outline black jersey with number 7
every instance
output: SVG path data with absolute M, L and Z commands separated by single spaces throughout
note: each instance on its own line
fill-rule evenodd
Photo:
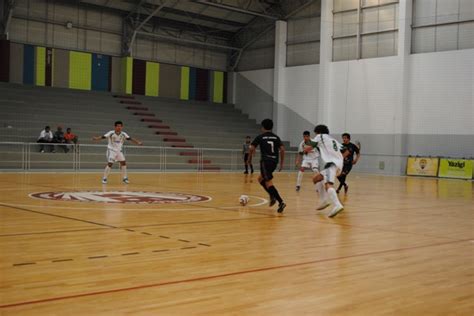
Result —
M 278 136 L 271 132 L 267 132 L 258 136 L 253 140 L 252 145 L 256 147 L 260 146 L 261 156 L 261 160 L 272 161 L 278 163 L 279 159 L 279 154 L 282 143 Z

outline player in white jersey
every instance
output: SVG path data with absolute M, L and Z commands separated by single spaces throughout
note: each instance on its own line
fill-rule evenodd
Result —
M 314 176 L 313 180 L 320 194 L 321 202 L 317 209 L 320 210 L 324 209 L 332 203 L 333 207 L 328 216 L 333 217 L 343 210 L 343 206 L 339 200 L 334 185 L 336 177 L 341 172 L 343 165 L 342 145 L 336 140 L 330 136 L 328 127 L 324 125 L 317 125 L 314 130 L 317 135 L 312 141 L 311 146 L 305 147 L 305 151 L 308 152 L 316 146 L 319 150 L 324 167 L 320 174 Z M 320 187 L 324 185 L 324 189 Z
M 303 140 L 300 144 L 298 148 L 298 154 L 296 158 L 296 166 L 300 168 L 298 172 L 297 178 L 296 189 L 297 193 L 300 190 L 303 176 L 305 169 L 311 169 L 315 175 L 319 173 L 319 153 L 317 148 L 312 148 L 311 152 L 305 152 L 305 146 L 311 145 L 310 132 L 305 130 L 303 133 Z
M 127 170 L 126 161 L 122 151 L 125 140 L 129 140 L 133 142 L 138 145 L 142 145 L 142 142 L 136 139 L 132 138 L 126 133 L 122 131 L 123 125 L 122 121 L 116 121 L 114 125 L 114 130 L 108 132 L 102 136 L 97 136 L 93 137 L 94 142 L 95 141 L 103 139 L 107 139 L 108 141 L 107 151 L 106 155 L 107 159 L 107 164 L 105 168 L 104 173 L 102 180 L 102 184 L 107 184 L 107 179 L 112 167 L 114 162 L 119 162 L 122 176 L 122 179 L 125 184 L 128 184 L 129 182 L 127 174 Z

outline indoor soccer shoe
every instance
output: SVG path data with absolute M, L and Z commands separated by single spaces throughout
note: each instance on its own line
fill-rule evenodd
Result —
M 129 181 L 127 177 L 125 178 L 123 178 L 123 183 L 125 184 L 129 184 Z
M 339 206 L 335 206 L 329 214 L 328 217 L 332 218 L 333 217 L 334 217 L 339 213 L 344 210 L 344 207 L 341 205 L 337 205 Z
M 107 178 L 102 178 L 102 184 L 107 184 Z
M 322 201 L 317 207 L 317 210 L 322 210 L 326 208 L 330 205 L 330 203 L 326 201 Z
M 279 206 L 277 210 L 278 213 L 282 213 L 284 210 L 286 206 L 286 205 L 283 201 L 280 205 L 279 203 Z

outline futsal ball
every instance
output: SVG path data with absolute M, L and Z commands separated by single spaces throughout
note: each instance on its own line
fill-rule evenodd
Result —
M 244 206 L 248 204 L 249 200 L 249 197 L 246 195 L 241 195 L 239 199 L 239 201 L 240 205 Z

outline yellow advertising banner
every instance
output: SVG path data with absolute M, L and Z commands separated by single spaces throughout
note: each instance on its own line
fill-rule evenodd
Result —
M 444 178 L 470 179 L 472 179 L 473 173 L 473 160 L 457 159 L 441 159 L 440 164 L 438 176 Z
M 421 157 L 408 157 L 407 166 L 407 175 L 421 176 L 436 177 L 438 173 L 439 158 Z

